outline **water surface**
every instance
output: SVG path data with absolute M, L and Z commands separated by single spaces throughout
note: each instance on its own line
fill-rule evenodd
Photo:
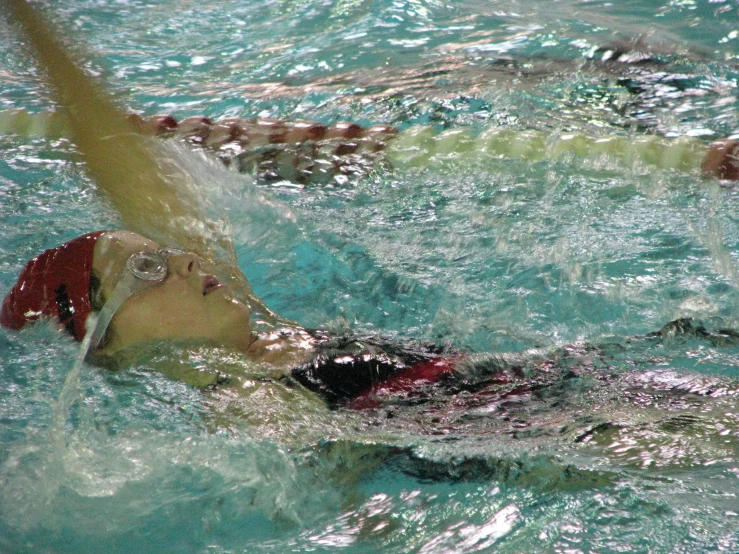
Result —
M 367 412 L 328 411 L 307 395 L 264 382 L 264 370 L 213 349 L 151 348 L 130 368 L 115 372 L 85 365 L 69 406 L 58 400 L 75 360 L 77 346 L 50 326 L 39 325 L 19 333 L 0 331 L 0 549 L 12 552 L 601 552 L 739 552 L 738 347 L 728 329 L 739 329 L 737 265 L 739 195 L 733 185 L 703 179 L 696 171 L 680 172 L 606 157 L 583 160 L 570 156 L 533 162 L 469 154 L 409 170 L 379 166 L 364 177 L 303 186 L 254 180 L 193 157 L 192 163 L 233 226 L 242 266 L 256 290 L 274 310 L 309 326 L 432 340 L 522 365 L 532 386 L 513 391 L 487 384 L 474 391 L 430 391 L 426 397 Z M 69 0 L 44 3 L 129 110 L 150 114 L 299 118 L 331 123 L 342 120 L 481 132 L 491 127 L 629 138 L 654 135 L 704 141 L 738 135 L 739 9 L 735 2 L 683 1 L 442 2 L 436 1 L 101 1 Z M 29 257 L 83 232 L 121 225 L 63 139 L 9 136 L 0 139 L 0 294 L 8 290 Z M 42 79 L 9 25 L 0 21 L 0 108 L 38 112 L 52 107 Z M 245 395 L 236 400 L 192 386 L 203 375 L 223 367 L 242 376 Z M 694 318 L 689 331 L 646 337 L 676 318 Z M 256 200 L 255 189 L 272 199 L 268 207 Z

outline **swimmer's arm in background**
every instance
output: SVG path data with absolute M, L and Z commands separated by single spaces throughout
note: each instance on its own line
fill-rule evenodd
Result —
M 721 179 L 739 181 L 739 140 L 718 140 L 712 143 L 700 167 L 705 175 L 717 177 Z

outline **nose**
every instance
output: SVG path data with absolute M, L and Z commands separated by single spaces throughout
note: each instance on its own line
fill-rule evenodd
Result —
M 167 261 L 168 265 L 168 272 L 171 274 L 176 274 L 183 278 L 188 278 L 191 274 L 199 269 L 201 265 L 199 256 L 188 251 L 187 253 L 177 254 L 170 256 Z

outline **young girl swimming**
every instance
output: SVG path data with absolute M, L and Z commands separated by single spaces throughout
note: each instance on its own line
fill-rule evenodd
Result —
M 452 379 L 465 356 L 426 345 L 401 346 L 372 338 L 334 337 L 322 332 L 307 330 L 272 313 L 254 294 L 237 263 L 231 238 L 203 214 L 197 198 L 181 185 L 189 178 L 166 156 L 155 155 L 156 146 L 82 73 L 45 24 L 24 1 L 14 0 L 9 4 L 47 71 L 60 105 L 67 111 L 75 140 L 92 176 L 118 209 L 130 231 L 94 232 L 47 251 L 30 262 L 3 303 L 0 324 L 17 329 L 40 317 L 55 317 L 77 340 L 90 339 L 92 349 L 109 355 L 147 342 L 166 340 L 202 342 L 236 351 L 256 362 L 273 365 L 332 404 L 364 405 L 379 394 L 406 393 L 421 385 Z M 714 166 L 719 168 L 733 164 L 733 150 L 724 144 L 723 155 Z M 146 238 L 152 228 L 156 241 Z
M 250 308 L 214 275 L 206 272 L 201 258 L 195 253 L 163 248 L 142 236 L 126 230 L 89 233 L 46 251 L 29 262 L 0 308 L 0 324 L 10 329 L 19 329 L 40 317 L 55 318 L 78 342 L 91 335 L 90 347 L 98 352 L 109 353 L 148 342 L 165 340 L 192 341 L 226 348 L 247 355 L 251 360 L 288 370 L 293 378 L 334 405 L 377 393 L 405 392 L 417 384 L 435 382 L 452 372 L 459 357 L 429 346 L 405 347 L 376 339 L 352 337 L 335 337 L 321 331 L 309 331 L 295 324 L 274 321 L 272 331 L 259 333 L 253 331 Z
M 152 222 L 160 243 L 132 231 L 91 232 L 45 252 L 29 262 L 1 306 L 0 324 L 16 330 L 39 318 L 55 318 L 78 342 L 88 338 L 91 350 L 108 355 L 152 341 L 173 340 L 207 344 L 239 352 L 253 361 L 279 369 L 335 406 L 382 390 L 397 392 L 418 383 L 434 382 L 452 373 L 460 355 L 422 344 L 406 347 L 372 338 L 335 337 L 319 331 L 310 331 L 271 312 L 252 292 L 247 279 L 236 263 L 232 241 L 201 214 L 197 199 L 190 196 L 177 179 L 188 179 L 164 156 L 155 157 L 150 140 L 136 132 L 135 125 L 81 72 L 37 14 L 24 1 L 12 1 L 15 19 L 21 24 L 48 73 L 61 105 L 67 109 L 74 138 L 90 171 L 132 229 L 151 228 Z

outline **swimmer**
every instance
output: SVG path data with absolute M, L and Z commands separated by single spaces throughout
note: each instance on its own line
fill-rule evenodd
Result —
M 452 373 L 458 357 L 429 346 L 404 347 L 374 338 L 336 337 L 320 331 L 309 331 L 296 325 L 282 325 L 279 330 L 260 334 L 251 331 L 249 306 L 235 296 L 231 289 L 212 274 L 205 272 L 202 259 L 195 253 L 162 248 L 151 240 L 130 231 L 105 231 L 89 233 L 44 252 L 29 262 L 0 308 L 0 325 L 12 329 L 20 329 L 30 322 L 43 318 L 55 319 L 73 338 L 81 342 L 90 333 L 91 348 L 101 354 L 110 354 L 148 342 L 172 340 L 223 347 L 247 355 L 251 360 L 290 370 L 290 376 L 309 389 L 320 394 L 330 405 L 337 405 L 363 397 L 362 405 L 369 406 L 367 398 L 378 393 L 402 392 L 419 383 L 433 383 Z
M 424 387 L 454 380 L 467 359 L 466 355 L 425 344 L 400 345 L 372 337 L 336 337 L 321 331 L 308 330 L 271 312 L 254 294 L 237 263 L 231 238 L 212 226 L 196 201 L 178 186 L 182 173 L 154 155 L 152 143 L 122 111 L 81 71 L 46 24 L 24 0 L 6 0 L 45 69 L 61 106 L 67 110 L 74 140 L 86 162 L 89 172 L 120 213 L 131 231 L 106 231 L 90 233 L 44 252 L 29 262 L 4 300 L 0 314 L 0 325 L 17 330 L 38 319 L 54 319 L 80 343 L 87 339 L 94 354 L 111 356 L 152 341 L 178 341 L 207 344 L 235 351 L 256 362 L 269 365 L 324 398 L 330 406 L 369 407 L 382 395 L 409 395 Z M 504 383 L 522 377 L 514 364 L 496 371 L 494 379 Z M 150 240 L 142 230 L 153 228 L 158 241 Z
M 376 386 L 384 384 L 387 390 L 400 390 L 409 382 L 433 382 L 452 372 L 458 356 L 427 345 L 401 346 L 372 338 L 334 337 L 320 331 L 310 331 L 273 313 L 255 296 L 237 263 L 230 237 L 212 228 L 196 201 L 178 187 L 183 174 L 152 154 L 150 139 L 136 132 L 136 125 L 83 73 L 35 11 L 23 0 L 14 0 L 9 4 L 48 74 L 60 104 L 67 110 L 74 140 L 87 163 L 88 170 L 133 231 L 106 231 L 89 233 L 40 254 L 28 263 L 1 306 L 0 325 L 17 330 L 38 319 L 56 320 L 76 341 L 89 341 L 91 352 L 99 356 L 111 356 L 153 341 L 176 341 L 222 347 L 278 370 L 322 396 L 332 406 L 378 391 Z M 134 230 L 151 227 L 162 240 L 155 242 Z M 217 246 L 207 241 L 215 235 Z

